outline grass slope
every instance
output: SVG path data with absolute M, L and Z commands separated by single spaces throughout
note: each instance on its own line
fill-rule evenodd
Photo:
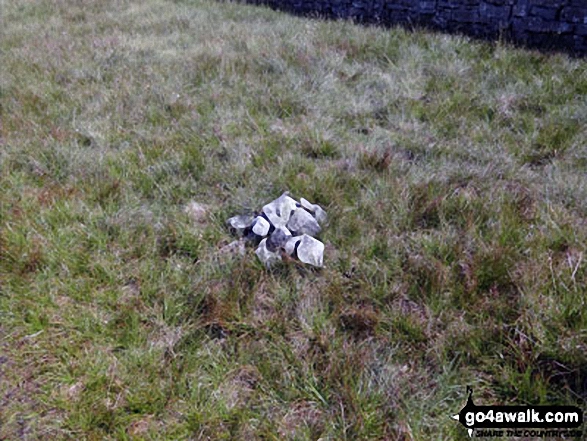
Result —
M 260 8 L 205 0 L 185 1 L 2 0 L 0 195 L 0 439 L 394 439 L 415 440 L 466 439 L 465 430 L 448 417 L 464 405 L 465 385 L 474 385 L 477 404 L 584 404 L 587 397 L 587 62 L 471 41 L 464 38 L 301 19 Z M 260 207 L 286 190 L 325 206 L 332 220 L 324 232 L 326 269 L 315 271 L 292 264 L 265 271 L 248 248 L 246 258 L 233 257 L 222 248 L 232 240 L 223 222 L 231 215 Z M 207 205 L 206 213 L 185 213 L 190 200 Z

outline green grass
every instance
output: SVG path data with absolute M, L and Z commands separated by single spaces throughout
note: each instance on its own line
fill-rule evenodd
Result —
M 587 399 L 587 69 L 586 61 L 470 41 L 461 37 L 296 18 L 262 8 L 205 0 L 91 1 L 2 1 L 0 186 L 0 439 L 346 439 L 465 440 L 465 430 L 448 417 L 463 407 L 468 384 L 474 386 L 477 404 L 575 404 L 584 407 Z M 317 271 L 288 263 L 267 272 L 249 247 L 243 259 L 222 251 L 233 240 L 224 223 L 229 216 L 258 208 L 286 190 L 325 206 L 331 219 L 322 236 L 326 244 L 325 268 Z M 195 219 L 183 210 L 192 200 L 206 205 L 206 214 Z

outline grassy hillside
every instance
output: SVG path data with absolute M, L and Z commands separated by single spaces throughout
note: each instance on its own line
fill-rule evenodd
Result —
M 468 439 L 463 428 L 448 417 L 464 406 L 466 384 L 474 387 L 476 404 L 586 404 L 587 382 L 587 62 L 441 35 L 300 19 L 261 8 L 206 0 L 179 1 L 1 0 L 0 95 L 0 439 L 206 439 L 441 440 Z M 266 271 L 249 248 L 244 258 L 226 251 L 232 238 L 224 223 L 229 216 L 258 208 L 286 191 L 324 205 L 331 217 L 322 237 L 326 244 L 325 269 L 314 270 L 291 263 Z M 205 211 L 184 210 L 193 200 L 204 205 Z

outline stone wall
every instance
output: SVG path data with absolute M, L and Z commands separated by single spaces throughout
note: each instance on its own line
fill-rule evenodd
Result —
M 351 18 L 363 23 L 404 24 L 427 27 L 452 32 L 458 32 L 469 35 L 488 39 L 503 38 L 525 46 L 562 50 L 577 55 L 587 56 L 587 0 L 243 0 L 249 3 L 264 4 L 273 8 L 304 15 L 318 15 L 336 18 Z

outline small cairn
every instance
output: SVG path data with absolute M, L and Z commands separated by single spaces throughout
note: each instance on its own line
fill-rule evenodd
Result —
M 263 264 L 268 267 L 281 260 L 284 254 L 307 264 L 317 267 L 323 267 L 324 244 L 314 237 L 321 232 L 321 227 L 327 220 L 326 212 L 318 205 L 311 203 L 302 197 L 299 202 L 289 196 L 289 192 L 285 192 L 278 198 L 263 206 L 261 213 L 257 215 L 241 215 L 232 217 L 226 221 L 239 235 L 258 243 L 256 254 Z

